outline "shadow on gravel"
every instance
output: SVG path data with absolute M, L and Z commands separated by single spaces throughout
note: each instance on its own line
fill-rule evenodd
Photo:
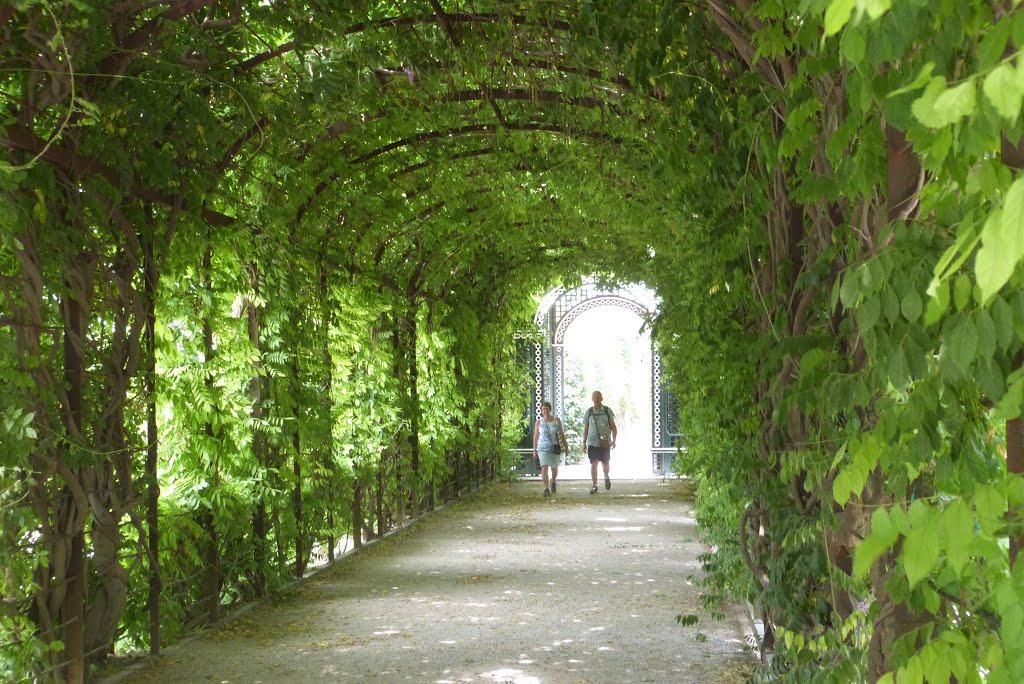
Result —
M 512 682 L 519 684 L 558 682 L 671 682 L 701 684 L 739 684 L 751 672 L 756 659 L 747 652 L 741 610 L 731 610 L 722 622 L 702 617 L 696 626 L 681 627 L 675 617 L 688 614 L 704 615 L 693 579 L 700 571 L 697 555 L 707 550 L 698 541 L 691 505 L 692 487 L 684 481 L 615 481 L 611 490 L 589 495 L 589 481 L 560 483 L 557 495 L 543 499 L 539 483 L 525 481 L 492 485 L 341 561 L 215 630 L 165 650 L 165 656 L 138 671 L 122 673 L 111 682 Z

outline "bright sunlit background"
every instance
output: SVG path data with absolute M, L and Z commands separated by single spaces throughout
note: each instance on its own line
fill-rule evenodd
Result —
M 582 421 L 586 409 L 591 406 L 590 395 L 595 389 L 602 392 L 605 404 L 615 413 L 618 430 L 617 448 L 612 452 L 612 478 L 651 477 L 651 343 L 649 331 L 640 332 L 643 322 L 640 316 L 620 306 L 599 306 L 584 312 L 569 325 L 564 338 L 565 409 L 563 418 L 569 443 L 573 447 L 569 460 L 580 459 L 582 455 L 577 445 L 581 445 Z

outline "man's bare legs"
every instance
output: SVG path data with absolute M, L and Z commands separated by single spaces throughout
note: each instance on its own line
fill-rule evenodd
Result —
M 593 460 L 591 463 L 591 472 L 593 488 L 596 489 L 598 486 L 598 460 Z M 610 460 L 608 461 L 599 461 L 603 467 L 603 472 L 606 484 L 605 488 L 610 490 L 610 481 L 609 474 Z

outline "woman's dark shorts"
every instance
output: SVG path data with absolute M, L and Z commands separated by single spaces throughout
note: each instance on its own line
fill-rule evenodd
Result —
M 588 445 L 587 450 L 589 459 L 591 463 L 598 461 L 602 463 L 609 463 L 610 457 L 611 447 L 607 446 L 603 447 L 599 446 Z

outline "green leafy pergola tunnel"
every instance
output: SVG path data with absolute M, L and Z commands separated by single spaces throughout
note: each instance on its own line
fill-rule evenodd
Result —
M 715 552 L 705 564 L 710 600 L 751 599 L 769 627 L 762 648 L 779 652 L 763 676 L 854 681 L 1024 682 L 1024 563 L 1018 561 L 1024 500 L 1024 356 L 1024 146 L 1024 15 L 1017 0 L 678 0 L 320 2 L 225 0 L 14 0 L 0 5 L 0 423 L 0 671 L 4 676 L 81 681 L 110 653 L 160 646 L 243 600 L 258 598 L 349 537 L 357 544 L 508 470 L 526 391 L 514 344 L 545 290 L 593 274 L 614 283 L 646 283 L 663 302 L 653 328 L 688 439 L 679 468 L 697 481 L 701 525 Z

